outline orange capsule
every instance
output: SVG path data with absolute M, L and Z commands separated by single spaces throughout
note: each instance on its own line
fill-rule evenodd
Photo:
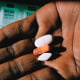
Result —
M 36 55 L 41 54 L 45 52 L 50 51 L 50 46 L 49 45 L 45 45 L 45 46 L 40 47 L 33 50 L 33 54 Z

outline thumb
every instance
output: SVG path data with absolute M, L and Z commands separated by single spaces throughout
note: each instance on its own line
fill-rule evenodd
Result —
M 58 16 L 58 15 L 55 3 L 52 2 L 47 4 L 46 5 L 39 9 L 36 13 L 36 19 L 38 23 L 39 28 L 37 33 L 36 38 L 37 38 L 47 33 L 48 33 L 48 32 L 52 27 L 53 29 L 55 25 L 56 27 L 56 23 Z

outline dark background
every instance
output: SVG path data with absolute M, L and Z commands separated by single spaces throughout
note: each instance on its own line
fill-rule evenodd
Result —
M 35 5 L 42 6 L 47 3 L 55 0 L 0 0 L 2 2 L 11 2 L 23 4 L 30 4 Z

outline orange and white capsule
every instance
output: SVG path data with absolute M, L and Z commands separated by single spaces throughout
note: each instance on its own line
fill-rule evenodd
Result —
M 49 45 L 45 45 L 45 46 L 40 47 L 33 50 L 33 54 L 36 55 L 44 53 L 50 51 L 50 46 Z

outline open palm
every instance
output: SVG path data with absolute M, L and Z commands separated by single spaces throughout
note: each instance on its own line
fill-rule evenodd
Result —
M 35 13 L 30 16 L 29 17 L 19 21 L 12 23 L 1 29 L 0 30 L 0 69 L 0 80 L 16 80 L 14 79 L 21 80 L 58 80 L 62 79 L 62 76 L 65 79 L 69 79 L 73 77 L 79 77 L 80 75 L 80 48 L 79 37 L 80 31 L 79 33 L 80 21 L 80 2 L 65 2 L 61 1 L 59 2 L 52 2 L 47 4 L 41 8 Z M 55 37 L 59 36 L 63 38 L 63 41 L 60 46 L 62 45 L 62 46 L 66 48 L 67 49 L 63 52 L 57 53 L 61 55 L 60 56 L 56 58 L 49 61 L 41 62 L 37 61 L 37 56 L 32 55 L 32 51 L 35 47 L 34 46 L 34 40 L 41 36 L 42 36 L 49 33 L 52 34 L 55 39 Z M 54 41 L 54 39 L 53 38 L 53 43 Z M 54 52 L 54 50 L 52 51 Z M 56 54 L 52 54 L 54 55 Z

